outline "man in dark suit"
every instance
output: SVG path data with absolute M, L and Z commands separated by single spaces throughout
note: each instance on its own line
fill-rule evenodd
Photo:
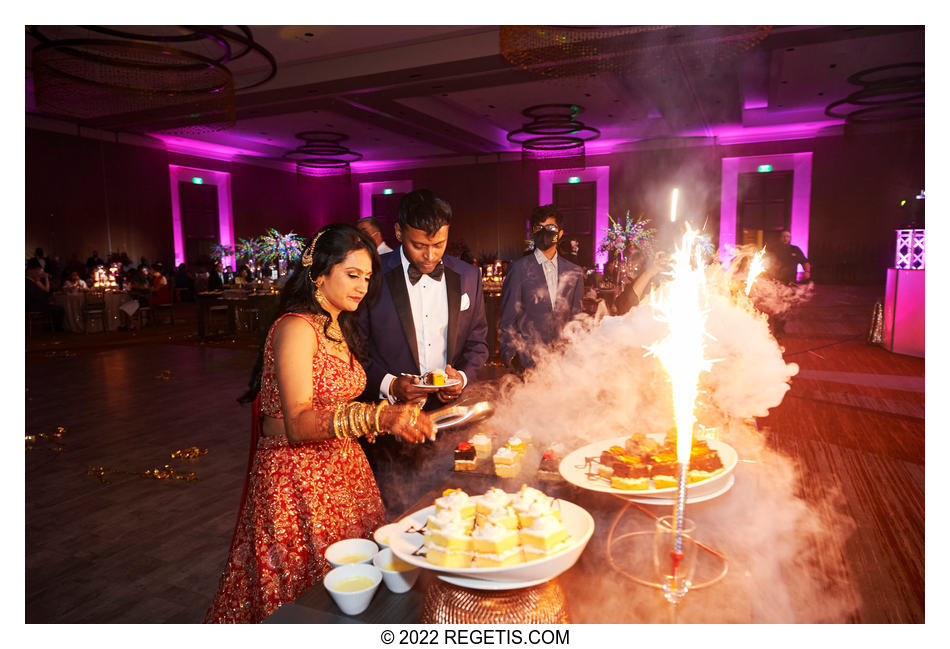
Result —
M 478 268 L 445 254 L 452 212 L 449 204 L 431 191 L 423 189 L 411 192 L 400 200 L 395 235 L 401 246 L 381 257 L 382 289 L 376 304 L 361 313 L 359 325 L 369 358 L 365 365 L 367 384 L 363 397 L 367 400 L 388 399 L 393 402 L 426 402 L 428 407 L 438 407 L 457 399 L 468 384 L 474 380 L 488 358 L 486 313 Z M 451 448 L 442 448 L 446 444 L 404 445 L 391 436 L 382 436 L 373 444 L 363 444 L 389 510 L 412 504 L 411 495 L 426 486 L 423 462 L 437 461 L 447 465 L 431 473 L 441 480 L 453 464 Z M 416 379 L 402 374 L 422 375 L 433 370 L 444 370 L 451 385 L 434 391 L 419 387 Z
M 534 252 L 513 261 L 510 265 L 503 284 L 500 321 L 499 346 L 502 359 L 509 366 L 521 371 L 535 366 L 537 353 L 558 339 L 565 324 L 581 312 L 584 292 L 584 277 L 581 267 L 557 254 L 557 242 L 563 234 L 561 215 L 552 204 L 533 209 L 530 220 L 535 246 Z

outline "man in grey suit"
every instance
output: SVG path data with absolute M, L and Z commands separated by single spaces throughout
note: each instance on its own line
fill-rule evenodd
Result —
M 560 336 L 564 325 L 581 312 L 584 289 L 584 279 L 581 267 L 557 254 L 557 242 L 563 234 L 562 216 L 552 204 L 533 209 L 530 220 L 535 246 L 534 252 L 517 259 L 510 264 L 502 289 L 499 348 L 503 359 L 508 366 L 520 371 L 535 367 L 537 355 L 544 349 L 551 346 Z

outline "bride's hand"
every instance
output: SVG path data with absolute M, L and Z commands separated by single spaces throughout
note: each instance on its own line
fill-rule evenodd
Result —
M 380 424 L 383 429 L 408 442 L 417 443 L 423 442 L 427 439 L 434 440 L 436 435 L 435 425 L 428 414 L 424 412 L 415 404 L 399 404 L 386 407 L 382 411 Z

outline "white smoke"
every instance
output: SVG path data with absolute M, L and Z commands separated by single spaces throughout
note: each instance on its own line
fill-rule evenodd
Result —
M 697 511 L 698 537 L 716 538 L 730 562 L 729 585 L 719 600 L 722 606 L 707 621 L 841 622 L 858 607 L 858 597 L 846 583 L 843 546 L 854 524 L 838 514 L 837 491 L 827 490 L 807 502 L 801 498 L 800 475 L 792 459 L 767 447 L 762 434 L 755 430 L 754 417 L 762 417 L 781 403 L 798 368 L 782 359 L 782 350 L 769 331 L 767 318 L 744 293 L 744 277 L 739 280 L 715 263 L 707 268 L 707 357 L 716 361 L 701 378 L 698 419 L 705 427 L 715 427 L 743 459 L 735 471 L 736 483 L 728 495 L 687 511 Z M 645 355 L 645 347 L 667 336 L 669 326 L 657 320 L 646 300 L 623 316 L 596 318 L 582 315 L 566 327 L 564 343 L 556 350 L 534 351 L 539 364 L 518 380 L 510 376 L 498 383 L 493 400 L 497 411 L 492 422 L 503 435 L 526 428 L 541 447 L 559 447 L 569 451 L 591 442 L 626 436 L 634 432 L 664 433 L 674 425 L 670 380 L 658 359 Z M 600 586 L 589 595 L 602 609 L 630 610 L 630 600 L 618 597 L 616 602 Z M 663 599 L 646 588 L 637 606 L 658 607 L 654 619 L 662 619 Z

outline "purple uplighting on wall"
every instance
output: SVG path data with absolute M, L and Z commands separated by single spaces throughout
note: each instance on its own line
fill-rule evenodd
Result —
M 808 252 L 812 166 L 813 152 L 759 156 L 722 158 L 721 205 L 719 240 L 719 259 L 727 268 L 732 257 L 732 251 L 736 246 L 738 210 L 738 178 L 740 173 L 756 172 L 758 165 L 770 164 L 774 170 L 791 170 L 793 174 L 793 183 L 790 230 L 793 244 L 799 247 L 807 258 Z
M 599 166 L 579 169 L 540 170 L 538 179 L 539 189 L 539 206 L 553 203 L 553 184 L 558 183 L 567 183 L 572 176 L 580 177 L 580 182 L 596 182 L 595 226 L 594 231 L 594 255 L 595 264 L 603 267 L 606 263 L 608 258 L 606 253 L 602 253 L 597 250 L 599 241 L 608 228 L 609 218 L 609 166 Z
M 715 136 L 719 144 L 723 145 L 781 141 L 786 140 L 809 139 L 820 135 L 822 130 L 831 129 L 837 134 L 837 128 L 844 126 L 844 120 L 826 120 L 791 124 L 782 124 L 752 127 L 739 125 L 713 127 L 702 132 L 689 133 L 685 135 L 700 136 Z
M 178 182 L 191 182 L 193 177 L 200 176 L 204 184 L 217 186 L 218 209 L 219 215 L 219 243 L 224 246 L 233 247 L 235 242 L 233 227 L 233 213 L 231 199 L 230 174 L 226 172 L 222 172 L 170 164 L 169 170 L 171 197 L 173 236 L 176 266 L 186 262 L 184 239 L 182 231 L 180 199 L 178 187 Z M 222 259 L 223 265 L 233 267 L 235 260 L 233 256 L 227 256 Z
M 162 141 L 169 152 L 196 156 L 211 159 L 225 161 L 231 161 L 240 156 L 262 157 L 260 153 L 255 151 L 216 144 L 158 133 L 149 133 L 150 136 Z

